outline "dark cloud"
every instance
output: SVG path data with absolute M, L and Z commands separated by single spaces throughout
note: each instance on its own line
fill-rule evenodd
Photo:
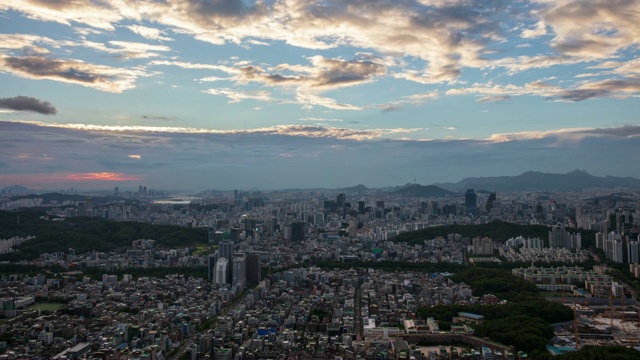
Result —
M 183 1 L 194 13 L 203 16 L 211 16 L 238 17 L 247 15 L 255 12 L 257 9 L 255 2 L 243 0 L 196 0 L 194 1 Z
M 626 125 L 621 127 L 611 128 L 598 128 L 590 130 L 584 131 L 582 133 L 601 135 L 605 135 L 621 137 L 636 137 L 640 136 L 640 126 L 636 125 Z
M 74 67 L 73 64 L 66 61 L 46 58 L 42 57 L 9 57 L 4 60 L 5 65 L 14 70 L 39 77 L 52 77 L 66 79 L 71 81 L 87 83 L 102 82 L 107 79 L 103 76 L 80 70 Z
M 333 59 L 325 58 L 321 56 L 315 56 L 310 59 L 314 67 L 306 72 L 298 73 L 294 76 L 290 76 L 274 73 L 268 73 L 263 69 L 257 66 L 252 65 L 239 68 L 240 74 L 235 78 L 240 82 L 250 81 L 263 83 L 269 85 L 277 85 L 296 84 L 300 86 L 312 88 L 330 88 L 348 86 L 354 85 L 365 82 L 376 76 L 383 75 L 386 71 L 385 66 L 369 61 L 353 60 Z M 295 72 L 296 70 L 290 69 Z
M 627 96 L 631 94 L 640 92 L 640 79 L 613 79 L 589 83 L 588 83 L 579 88 L 575 89 L 562 91 L 556 96 L 550 99 L 558 99 L 567 101 L 576 102 L 594 98 L 606 97 L 619 95 L 620 96 Z
M 5 98 L 0 98 L 0 108 L 18 111 L 29 111 L 38 113 L 46 115 L 52 115 L 57 113 L 57 109 L 49 102 L 40 100 L 32 97 L 24 96 L 15 96 L 17 97 Z
M 116 68 L 104 65 L 92 64 L 84 61 L 49 58 L 42 56 L 8 57 L 0 56 L 0 66 L 6 72 L 12 73 L 21 77 L 38 80 L 45 79 L 81 85 L 103 91 L 119 93 L 135 87 L 135 81 L 137 77 L 144 75 L 144 70 L 133 68 Z
M 477 102 L 503 102 L 507 101 L 511 99 L 511 96 L 501 95 L 503 96 L 488 96 L 482 97 L 477 99 Z
M 330 87 L 340 85 L 347 85 L 366 81 L 377 75 L 382 75 L 385 71 L 384 66 L 368 61 L 346 61 L 338 59 L 329 59 L 323 58 L 315 63 L 323 68 L 312 86 L 323 87 Z

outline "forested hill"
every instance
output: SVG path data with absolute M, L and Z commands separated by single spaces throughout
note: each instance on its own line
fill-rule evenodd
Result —
M 121 247 L 130 246 L 132 241 L 138 239 L 155 239 L 157 246 L 176 247 L 185 247 L 208 242 L 207 229 L 196 229 L 177 226 L 159 225 L 135 222 L 119 222 L 97 218 L 78 217 L 61 220 L 55 220 L 47 217 L 46 213 L 38 211 L 30 211 L 10 212 L 0 211 L 0 239 L 6 239 L 16 236 L 35 236 L 36 238 L 25 242 L 16 247 L 18 251 L 13 253 L 0 255 L 0 261 L 13 261 L 37 258 L 42 252 L 65 252 L 71 247 L 79 254 L 94 250 L 99 251 L 110 251 Z
M 449 234 L 455 233 L 467 237 L 472 238 L 478 236 L 482 237 L 486 236 L 499 243 L 503 243 L 510 238 L 519 236 L 535 238 L 536 237 L 543 239 L 548 246 L 548 235 L 550 228 L 543 225 L 522 225 L 499 221 L 493 221 L 487 224 L 471 225 L 454 225 L 431 227 L 425 229 L 403 233 L 392 239 L 395 242 L 406 242 L 410 244 L 422 244 L 425 239 L 433 239 L 439 236 L 445 237 Z M 595 231 L 579 229 L 566 229 L 571 232 L 578 232 L 582 234 L 582 245 L 584 249 L 595 243 Z

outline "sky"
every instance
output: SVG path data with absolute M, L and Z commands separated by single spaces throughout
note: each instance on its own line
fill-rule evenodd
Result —
M 0 0 L 0 187 L 17 184 L 37 189 L 139 187 L 185 190 L 273 189 L 353 186 L 359 184 L 375 187 L 420 183 L 453 182 L 473 176 L 517 175 L 528 170 L 559 173 L 580 169 L 592 174 L 640 177 L 640 0 L 542 0 L 520 1 L 488 0 L 99 0 Z

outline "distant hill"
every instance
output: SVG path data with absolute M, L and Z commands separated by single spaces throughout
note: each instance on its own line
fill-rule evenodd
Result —
M 370 189 L 366 186 L 362 184 L 358 184 L 358 185 L 351 187 L 344 188 L 338 190 L 351 193 L 363 193 L 368 191 L 372 189 Z
M 615 177 L 611 176 L 601 177 L 594 176 L 582 170 L 575 170 L 565 174 L 555 174 L 530 171 L 516 176 L 482 177 L 466 178 L 457 183 L 443 183 L 434 185 L 453 191 L 463 191 L 470 188 L 479 189 L 486 189 L 492 191 L 565 191 L 591 188 L 640 187 L 640 179 L 628 177 Z
M 31 194 L 40 193 L 41 191 L 30 189 L 23 186 L 18 185 L 15 185 L 6 187 L 0 189 L 0 191 L 14 195 Z
M 46 193 L 42 194 L 37 194 L 21 195 L 12 197 L 13 200 L 26 199 L 40 198 L 43 200 L 43 204 L 60 204 L 66 201 L 71 201 L 76 202 L 81 201 L 85 201 L 90 198 L 94 201 L 94 204 L 101 204 L 108 203 L 114 199 L 111 197 L 101 197 L 81 195 L 73 194 L 51 193 Z
M 440 197 L 448 195 L 457 195 L 457 193 L 449 191 L 437 186 L 431 185 L 426 186 L 418 184 L 409 184 L 411 185 L 404 186 L 390 192 L 393 194 L 421 197 Z

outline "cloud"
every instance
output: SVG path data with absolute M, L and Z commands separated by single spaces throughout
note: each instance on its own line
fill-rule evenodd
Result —
M 177 117 L 165 116 L 156 116 L 146 115 L 142 115 L 141 118 L 147 120 L 151 120 L 164 121 L 173 122 L 178 121 L 178 118 Z
M 506 97 L 529 95 L 548 97 L 552 96 L 562 90 L 559 87 L 551 85 L 542 81 L 535 81 L 524 85 L 506 84 L 506 85 L 491 83 L 491 82 L 483 84 L 477 83 L 465 88 L 454 88 L 446 91 L 446 95 L 463 95 L 478 94 L 483 96 L 480 98 L 498 99 Z
M 611 79 L 609 80 L 598 81 L 586 83 L 575 89 L 563 90 L 550 98 L 565 101 L 576 102 L 594 98 L 607 97 L 627 97 L 640 94 L 640 79 Z
M 221 88 L 219 89 L 210 89 L 203 91 L 203 92 L 208 94 L 227 97 L 229 99 L 229 103 L 238 103 L 245 100 L 254 100 L 266 102 L 274 101 L 271 97 L 269 92 L 265 91 L 261 91 L 245 92 L 238 91 L 228 88 Z
M 526 29 L 522 31 L 521 36 L 524 38 L 533 38 L 542 36 L 547 34 L 547 32 L 546 25 L 544 21 L 538 21 L 533 29 Z
M 103 172 L 90 172 L 86 173 L 74 173 L 66 175 L 66 179 L 70 181 L 78 181 L 82 182 L 93 181 L 109 181 L 113 182 L 128 181 L 137 181 L 141 179 L 140 177 L 132 175 L 128 175 L 123 173 Z
M 93 88 L 97 90 L 109 92 L 118 93 L 134 88 L 137 77 L 146 75 L 142 69 L 122 69 L 101 65 L 87 63 L 77 60 L 64 60 L 38 56 L 16 57 L 0 56 L 0 62 L 3 66 L 3 71 L 11 73 L 29 79 L 45 79 L 80 85 Z
M 387 0 L 373 2 L 362 0 L 353 1 L 279 0 L 274 2 L 225 0 L 196 1 L 176 0 L 169 2 L 140 1 L 126 2 L 107 0 L 101 2 L 25 0 L 17 0 L 0 6 L 1 9 L 18 11 L 34 19 L 57 22 L 72 26 L 76 23 L 88 25 L 98 29 L 112 31 L 123 22 L 144 20 L 168 27 L 176 33 L 189 34 L 196 39 L 216 44 L 233 43 L 241 45 L 265 45 L 275 42 L 282 42 L 297 47 L 320 50 L 343 46 L 348 46 L 394 56 L 405 55 L 421 60 L 424 65 L 420 73 L 405 78 L 425 83 L 449 82 L 458 78 L 464 66 L 476 67 L 485 62 L 482 56 L 485 44 L 501 38 L 503 17 L 510 11 L 502 1 L 485 0 L 480 7 L 468 1 L 433 2 L 412 0 L 399 2 Z M 329 85 L 364 80 L 357 74 L 366 75 L 372 70 L 361 67 L 366 63 L 362 63 L 344 73 L 327 71 L 326 77 L 318 77 L 319 83 Z M 125 26 L 132 31 L 151 40 L 169 40 L 160 30 L 137 24 Z
M 403 139 L 420 135 L 424 128 L 403 128 L 359 130 L 338 127 L 290 125 L 243 130 L 215 130 L 184 128 L 122 126 L 91 126 L 80 124 L 48 124 L 32 122 L 0 122 L 0 161 L 6 164 L 0 177 L 0 185 L 31 184 L 37 188 L 59 188 L 90 183 L 91 187 L 136 186 L 141 183 L 155 188 L 200 190 L 207 189 L 312 187 L 319 186 L 339 187 L 362 182 L 369 186 L 387 186 L 402 183 L 397 179 L 417 177 L 424 184 L 442 181 L 455 181 L 468 176 L 514 175 L 529 170 L 565 172 L 567 168 L 583 168 L 595 174 L 638 176 L 636 152 L 640 125 L 631 125 L 612 128 L 571 128 L 540 132 L 535 131 L 497 134 L 489 139 L 453 139 L 426 141 Z M 444 173 L 430 170 L 444 167 L 453 162 L 459 165 Z M 38 144 L 38 153 L 34 153 L 33 144 Z M 353 164 L 358 164 L 358 172 L 353 172 Z M 43 175 L 44 167 L 52 170 Z M 229 176 L 214 176 L 223 173 Z
M 274 70 L 287 70 L 291 75 L 276 73 L 270 73 L 258 66 L 253 65 L 240 67 L 235 72 L 234 80 L 239 83 L 256 82 L 271 86 L 293 86 L 310 91 L 319 92 L 337 88 L 362 84 L 371 81 L 374 77 L 384 75 L 385 71 L 384 66 L 370 61 L 331 59 L 320 56 L 310 57 L 311 66 L 294 66 L 287 64 L 275 65 Z
M 511 99 L 511 96 L 503 95 L 497 95 L 493 96 L 487 96 L 481 97 L 477 99 L 477 102 L 503 102 L 507 101 Z
M 135 33 L 147 39 L 153 40 L 168 41 L 173 41 L 173 39 L 163 35 L 167 34 L 165 31 L 155 28 L 139 25 L 127 25 L 126 28 Z
M 608 128 L 598 128 L 586 130 L 582 131 L 583 133 L 588 134 L 610 136 L 618 137 L 635 138 L 640 137 L 640 125 L 625 125 L 620 127 Z
M 0 49 L 15 50 L 22 50 L 29 52 L 40 54 L 45 54 L 50 52 L 48 49 L 42 46 L 51 46 L 55 47 L 59 46 L 59 42 L 44 36 L 29 34 L 0 34 Z
M 588 137 L 601 136 L 610 137 L 627 138 L 631 139 L 640 137 L 640 125 L 625 125 L 620 127 L 608 128 L 568 128 L 543 131 L 530 131 L 510 133 L 502 133 L 494 134 L 487 139 L 489 142 L 503 142 L 521 140 L 526 140 L 550 138 L 581 139 Z
M 302 118 L 298 119 L 301 121 L 305 121 L 324 122 L 340 122 L 344 121 L 342 119 L 332 118 L 311 117 L 304 117 L 306 118 Z
M 163 56 L 157 52 L 167 52 L 172 50 L 168 46 L 160 45 L 155 45 L 137 42 L 119 41 L 109 41 L 105 43 L 88 41 L 84 40 L 85 41 L 69 44 L 72 46 L 81 46 L 107 53 L 116 55 L 122 59 L 142 59 L 159 57 Z M 108 43 L 111 47 L 107 46 Z
M 507 57 L 491 61 L 484 66 L 486 68 L 503 68 L 507 70 L 508 74 L 512 75 L 520 72 L 538 69 L 544 69 L 556 66 L 564 66 L 573 65 L 590 61 L 590 59 L 576 57 L 564 55 L 540 55 L 530 56 L 522 55 L 524 56 L 512 57 Z
M 640 14 L 636 0 L 594 0 L 586 1 L 572 0 L 558 1 L 540 0 L 539 3 L 545 8 L 540 12 L 542 20 L 553 30 L 554 37 L 550 43 L 554 48 L 565 55 L 592 58 L 607 58 L 622 50 L 640 44 Z
M 29 111 L 39 113 L 45 115 L 53 115 L 57 113 L 57 109 L 49 102 L 40 100 L 32 97 L 24 96 L 15 96 L 17 97 L 5 98 L 0 98 L 0 109 L 7 109 L 17 111 Z

